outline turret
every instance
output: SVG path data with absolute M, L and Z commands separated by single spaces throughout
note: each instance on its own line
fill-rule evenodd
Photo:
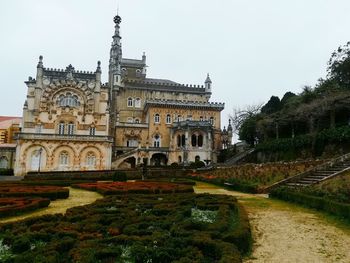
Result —
M 207 77 L 205 81 L 205 91 L 207 92 L 211 92 L 212 84 L 212 82 L 210 78 L 209 74 L 208 72 Z

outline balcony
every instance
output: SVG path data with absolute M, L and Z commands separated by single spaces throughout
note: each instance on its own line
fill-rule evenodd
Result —
M 17 135 L 17 139 L 26 140 L 36 140 L 57 141 L 64 141 L 85 142 L 104 142 L 113 143 L 113 137 L 107 136 L 87 135 L 70 135 L 50 134 L 30 133 L 18 133 Z

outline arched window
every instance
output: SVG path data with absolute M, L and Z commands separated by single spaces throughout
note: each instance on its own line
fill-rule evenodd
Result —
M 68 130 L 67 134 L 69 135 L 73 135 L 74 133 L 74 123 L 70 122 L 68 125 Z
M 135 101 L 135 107 L 140 108 L 141 108 L 141 99 L 140 98 L 136 98 Z
M 198 155 L 196 156 L 195 157 L 195 162 L 199 162 L 200 160 L 200 156 Z
M 179 115 L 177 117 L 177 122 L 181 122 L 182 121 L 182 117 L 183 116 Z
M 197 135 L 193 134 L 191 137 L 191 142 L 193 147 L 196 147 L 197 145 Z
M 58 105 L 62 107 L 76 107 L 80 106 L 80 104 L 79 99 L 77 95 L 72 95 L 71 93 L 67 93 L 66 95 L 61 94 L 59 97 L 58 101 Z
M 156 123 L 160 123 L 160 116 L 157 112 L 157 114 L 155 114 L 154 119 L 155 124 Z
M 59 164 L 61 167 L 65 167 L 69 165 L 69 157 L 68 152 L 64 151 L 60 153 L 59 158 Z
M 198 147 L 202 147 L 203 145 L 203 135 L 200 134 L 198 137 Z
M 92 136 L 94 136 L 96 132 L 96 128 L 94 127 L 90 127 L 89 130 L 89 134 Z
M 61 122 L 59 123 L 58 132 L 61 136 L 62 135 L 65 133 L 65 123 L 63 122 Z
M 166 116 L 166 124 L 171 124 L 171 116 L 172 115 L 168 114 Z
M 31 170 L 33 171 L 37 171 L 39 170 L 39 166 L 40 166 L 42 150 L 36 150 L 35 152 L 34 150 L 31 156 Z
M 182 163 L 182 157 L 180 156 L 178 156 L 178 162 L 181 163 Z
M 177 146 L 180 147 L 181 145 L 181 137 L 179 134 L 177 137 Z
M 200 116 L 199 119 L 199 121 L 203 121 L 203 116 Z
M 135 120 L 135 123 L 139 124 L 140 122 L 140 121 L 137 117 Z
M 8 167 L 8 160 L 5 156 L 1 156 L 3 157 L 0 157 L 0 169 L 7 169 Z
M 130 96 L 127 100 L 127 106 L 129 107 L 133 107 L 133 100 Z
M 128 117 L 127 120 L 128 123 L 133 123 L 133 118 L 132 117 Z
M 88 154 L 87 153 L 86 162 L 88 169 L 95 169 L 96 167 L 96 157 L 94 153 L 90 152 Z
M 186 139 L 185 135 L 182 135 L 181 138 L 181 145 L 184 146 L 186 145 Z
M 157 133 L 154 137 L 154 147 L 157 148 L 161 147 L 161 139 L 159 135 Z

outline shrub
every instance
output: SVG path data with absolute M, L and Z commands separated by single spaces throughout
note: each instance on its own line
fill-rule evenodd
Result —
M 45 198 L 41 198 L 15 197 L 10 197 L 8 198 L 0 198 L 0 218 L 3 217 L 12 216 L 31 211 L 45 207 L 46 207 L 50 204 L 50 200 Z
M 61 188 L 63 187 L 51 186 L 35 186 L 25 185 L 18 183 L 17 184 L 13 183 L 0 183 L 0 197 L 39 197 L 48 198 L 52 200 L 59 199 L 63 199 L 68 198 L 69 194 L 69 189 Z
M 0 176 L 13 176 L 14 174 L 14 170 L 12 169 L 0 169 Z
M 126 182 L 127 180 L 127 176 L 125 172 L 117 171 L 115 172 L 114 172 L 112 176 L 112 180 L 115 182 Z

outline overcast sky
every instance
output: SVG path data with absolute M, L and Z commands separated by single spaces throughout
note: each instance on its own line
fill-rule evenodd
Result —
M 286 91 L 300 93 L 302 85 L 314 85 L 318 78 L 326 76 L 327 61 L 334 49 L 350 40 L 350 0 L 344 0 L 210 0 L 120 0 L 119 8 L 122 19 L 121 29 L 123 50 L 123 57 L 140 59 L 143 51 L 147 54 L 148 77 L 169 79 L 186 84 L 204 84 L 206 73 L 210 73 L 213 83 L 212 101 L 225 102 L 226 107 L 222 115 L 224 126 L 233 108 L 267 101 L 271 95 L 283 96 Z M 107 81 L 109 51 L 114 29 L 113 19 L 117 8 L 117 0 L 12 0 L 2 2 L 0 8 L 0 80 L 0 115 L 12 115 L 21 116 L 27 88 L 23 82 L 30 76 L 35 77 L 39 54 L 44 56 L 44 67 L 64 68 L 71 63 L 76 69 L 94 71 L 98 60 L 102 61 L 103 81 Z

